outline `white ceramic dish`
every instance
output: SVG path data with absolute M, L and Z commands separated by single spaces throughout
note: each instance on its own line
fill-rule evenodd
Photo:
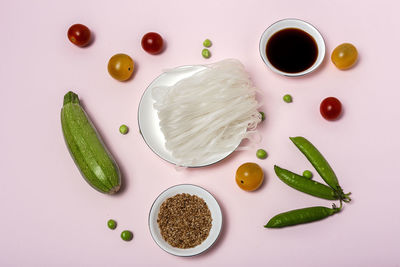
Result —
M 267 66 L 274 72 L 282 75 L 294 77 L 295 76 L 301 76 L 309 73 L 315 70 L 320 66 L 323 61 L 326 52 L 324 39 L 318 30 L 312 25 L 304 21 L 297 19 L 285 19 L 276 22 L 267 28 L 262 35 L 260 40 L 259 47 L 260 54 L 262 59 Z M 273 66 L 268 59 L 266 52 L 266 48 L 268 41 L 275 33 L 279 31 L 288 28 L 296 28 L 302 30 L 306 32 L 313 37 L 317 45 L 318 49 L 318 55 L 316 60 L 313 65 L 309 68 L 301 72 L 293 73 L 289 73 L 281 71 Z
M 222 228 L 222 213 L 219 205 L 215 198 L 207 191 L 199 186 L 188 184 L 181 184 L 169 188 L 163 192 L 157 197 L 152 206 L 149 215 L 149 226 L 150 232 L 154 240 L 160 248 L 173 255 L 185 257 L 190 256 L 194 256 L 204 252 L 214 244 L 218 238 Z M 181 193 L 186 193 L 200 197 L 205 201 L 211 213 L 212 219 L 212 227 L 208 237 L 199 245 L 193 248 L 185 249 L 176 248 L 167 243 L 162 237 L 160 231 L 157 220 L 161 204 L 168 198 Z
M 159 76 L 148 86 L 143 95 L 139 104 L 138 113 L 138 121 L 141 134 L 144 140 L 151 150 L 163 159 L 174 164 L 178 164 L 178 161 L 173 156 L 171 152 L 166 149 L 164 136 L 159 126 L 159 119 L 156 111 L 153 106 L 154 102 L 155 102 L 152 97 L 152 89 L 158 86 L 170 86 L 181 80 L 190 76 L 206 68 L 207 67 L 197 65 L 193 66 L 186 66 L 180 67 L 181 71 L 178 74 L 174 73 L 164 73 Z M 216 163 L 230 155 L 235 150 L 233 150 L 226 153 L 216 154 L 202 162 L 198 162 L 196 165 L 184 166 L 187 167 L 204 167 Z

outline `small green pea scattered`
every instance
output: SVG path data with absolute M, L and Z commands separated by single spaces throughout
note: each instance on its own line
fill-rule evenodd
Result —
M 121 232 L 121 237 L 124 241 L 128 241 L 132 240 L 133 236 L 133 233 L 132 232 L 128 230 L 123 230 L 125 231 Z
M 212 44 L 210 40 L 208 39 L 207 39 L 203 42 L 203 46 L 208 48 L 211 47 Z
M 303 175 L 305 178 L 312 179 L 313 175 L 311 171 L 307 170 L 306 169 L 303 173 Z
M 292 101 L 292 96 L 289 94 L 287 94 L 283 96 L 283 100 L 287 103 L 291 103 Z
M 117 225 L 117 222 L 115 220 L 111 219 L 109 220 L 108 220 L 107 224 L 109 228 L 113 230 L 116 229 Z
M 260 159 L 265 159 L 267 156 L 267 152 L 263 149 L 258 149 L 256 153 L 256 156 Z
M 205 48 L 205 49 L 202 50 L 202 56 L 205 58 L 210 58 L 211 54 L 209 50 Z
M 126 134 L 127 134 L 129 130 L 128 126 L 127 126 L 123 124 L 124 125 L 121 125 L 119 129 L 120 133 L 125 135 Z
M 261 115 L 261 121 L 264 121 L 265 119 L 265 113 L 263 112 L 259 112 Z

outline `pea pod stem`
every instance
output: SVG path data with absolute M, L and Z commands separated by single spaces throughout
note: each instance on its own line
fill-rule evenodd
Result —
M 331 167 L 327 161 L 314 145 L 305 138 L 300 136 L 296 137 L 290 137 L 290 139 L 296 146 L 306 157 L 327 184 L 338 193 L 340 199 L 346 202 L 350 202 L 351 198 L 349 197 L 350 193 L 345 194 L 340 186 L 336 175 Z
M 340 198 L 339 194 L 334 190 L 330 187 L 318 182 L 299 175 L 288 170 L 279 167 L 279 166 L 275 165 L 274 170 L 279 179 L 291 187 L 300 191 L 304 193 L 312 195 L 321 198 L 331 200 L 339 200 Z

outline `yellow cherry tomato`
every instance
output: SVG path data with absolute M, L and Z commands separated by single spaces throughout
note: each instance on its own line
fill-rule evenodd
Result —
M 240 188 L 246 191 L 253 191 L 259 188 L 264 180 L 264 176 L 262 168 L 257 164 L 255 163 L 244 163 L 237 169 L 236 174 L 236 182 Z
M 336 67 L 342 70 L 348 69 L 349 68 L 353 66 L 357 60 L 358 56 L 358 52 L 355 46 L 349 43 L 343 43 L 335 48 L 332 53 L 331 58 L 332 62 L 334 63 Z
M 125 54 L 117 54 L 113 56 L 109 59 L 108 66 L 108 71 L 111 76 L 117 80 L 121 81 L 125 81 L 129 79 L 132 75 L 134 68 L 134 63 L 131 57 Z

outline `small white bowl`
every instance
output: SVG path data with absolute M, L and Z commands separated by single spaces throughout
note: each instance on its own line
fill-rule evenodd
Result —
M 273 71 L 276 73 L 286 76 L 294 77 L 295 76 L 301 76 L 309 73 L 313 71 L 319 67 L 323 61 L 325 54 L 325 43 L 323 38 L 319 31 L 312 25 L 304 21 L 297 19 L 284 19 L 274 23 L 265 30 L 261 37 L 259 45 L 259 49 L 261 57 L 266 65 Z M 294 28 L 302 30 L 312 36 L 316 43 L 318 48 L 318 55 L 316 60 L 313 65 L 309 68 L 303 71 L 294 73 L 290 73 L 284 72 L 274 67 L 270 62 L 266 54 L 266 47 L 269 40 L 275 33 L 279 31 L 288 28 Z
M 173 255 L 185 257 L 198 255 L 211 247 L 218 238 L 222 228 L 222 213 L 219 205 L 215 198 L 207 191 L 199 186 L 188 184 L 181 184 L 169 188 L 160 194 L 154 202 L 149 213 L 149 226 L 150 232 L 154 240 L 160 248 Z M 168 198 L 182 193 L 186 193 L 191 195 L 195 195 L 203 199 L 206 203 L 211 213 L 212 221 L 212 225 L 208 237 L 200 244 L 194 248 L 182 249 L 174 247 L 165 241 L 162 236 L 157 221 L 161 204 Z

